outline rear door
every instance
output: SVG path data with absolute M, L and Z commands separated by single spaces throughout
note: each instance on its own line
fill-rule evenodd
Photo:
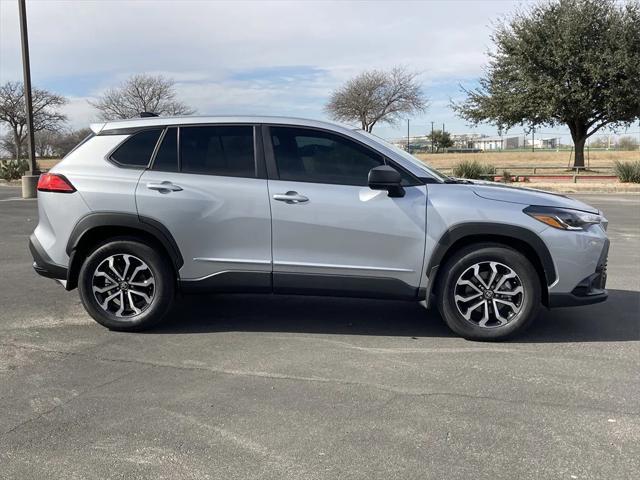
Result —
M 159 221 L 171 232 L 179 247 L 185 262 L 179 274 L 182 280 L 202 281 L 229 289 L 235 284 L 247 283 L 248 288 L 257 276 L 257 285 L 270 290 L 271 258 L 271 222 L 266 178 L 260 167 L 261 148 L 257 149 L 254 125 L 206 125 L 171 127 L 166 129 L 156 151 L 152 165 L 141 177 L 136 192 L 138 215 Z
M 404 177 L 405 197 L 390 198 L 385 191 L 373 191 L 368 186 L 368 174 L 371 168 L 390 162 L 382 155 L 348 137 L 329 131 L 299 127 L 271 126 L 264 131 L 269 182 L 269 190 L 272 214 L 274 289 L 278 291 L 404 297 L 416 295 L 419 286 L 424 252 L 426 216 L 426 186 L 398 167 Z

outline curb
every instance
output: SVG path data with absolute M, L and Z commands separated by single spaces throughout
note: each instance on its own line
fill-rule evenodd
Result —
M 596 185 L 590 184 L 543 183 L 510 183 L 506 185 L 523 188 L 530 188 L 548 191 L 558 193 L 615 193 L 636 195 L 640 195 L 640 184 L 600 184 Z
M 1 179 L 0 180 L 0 187 L 21 187 L 21 180 L 16 180 L 8 181 Z

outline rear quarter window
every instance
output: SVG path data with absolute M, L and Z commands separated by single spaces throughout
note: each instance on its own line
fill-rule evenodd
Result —
M 161 133 L 163 129 L 151 129 L 135 133 L 126 140 L 111 154 L 110 159 L 119 165 L 130 167 L 136 167 L 143 168 L 148 166 L 152 155 Z

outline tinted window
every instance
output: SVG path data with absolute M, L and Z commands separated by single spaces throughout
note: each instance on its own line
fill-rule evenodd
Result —
M 162 130 L 160 129 L 153 129 L 140 132 L 133 135 L 128 139 L 111 155 L 111 159 L 122 165 L 128 166 L 147 167 L 156 144 Z
M 363 186 L 368 185 L 368 173 L 373 168 L 384 164 L 383 157 L 354 142 L 340 136 L 325 132 L 300 128 L 278 127 L 271 127 L 271 137 L 280 180 Z
M 169 128 L 166 133 L 154 160 L 153 166 L 153 170 L 158 170 L 163 171 L 174 172 L 178 172 L 177 132 L 177 128 Z
M 253 126 L 207 126 L 205 127 L 184 127 L 180 129 L 180 153 L 181 171 L 187 173 L 193 173 L 240 177 L 256 177 L 253 142 Z

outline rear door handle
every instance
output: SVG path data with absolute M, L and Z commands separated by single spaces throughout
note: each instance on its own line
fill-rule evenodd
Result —
M 272 199 L 279 201 L 283 201 L 289 204 L 292 204 L 306 202 L 309 200 L 305 195 L 301 195 L 294 191 L 289 191 L 284 194 L 274 194 Z
M 156 190 L 162 192 L 181 191 L 183 190 L 180 186 L 176 185 L 169 181 L 164 181 L 160 183 L 147 183 L 147 188 L 151 190 Z

